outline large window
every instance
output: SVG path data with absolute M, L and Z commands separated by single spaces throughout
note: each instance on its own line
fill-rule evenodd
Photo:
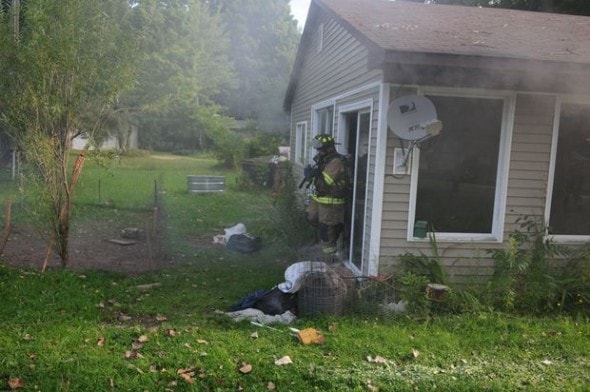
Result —
M 443 123 L 443 129 L 440 135 L 422 143 L 419 153 L 419 161 L 416 191 L 414 228 L 426 225 L 428 231 L 439 233 L 452 233 L 456 236 L 471 238 L 492 239 L 491 234 L 498 235 L 499 231 L 497 217 L 501 215 L 496 213 L 500 207 L 498 193 L 503 185 L 498 183 L 498 171 L 502 149 L 505 98 L 465 97 L 426 95 L 434 103 L 439 118 Z
M 551 234 L 574 235 L 590 235 L 590 104 L 562 103 L 558 131 L 558 137 L 549 225 Z

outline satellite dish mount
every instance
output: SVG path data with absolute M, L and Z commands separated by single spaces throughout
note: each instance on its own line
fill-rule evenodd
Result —
M 435 136 L 439 135 L 442 129 L 442 122 L 437 119 L 437 113 L 433 103 L 427 97 L 418 95 L 409 95 L 398 98 L 391 102 L 387 114 L 387 122 L 390 129 L 400 140 L 401 148 L 401 157 L 399 153 L 395 160 L 394 174 L 397 168 L 401 167 L 406 175 L 407 172 L 407 162 L 409 157 L 415 146 L 419 146 L 420 143 Z M 404 148 L 404 140 L 408 145 Z

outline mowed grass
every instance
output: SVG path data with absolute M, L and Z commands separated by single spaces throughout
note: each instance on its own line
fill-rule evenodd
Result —
M 125 158 L 105 169 L 88 160 L 76 194 L 76 225 L 100 220 L 131 221 L 151 210 L 154 196 L 163 198 L 165 238 L 165 251 L 172 262 L 165 270 L 134 276 L 94 271 L 51 270 L 43 273 L 0 266 L 0 391 L 16 386 L 25 391 L 374 391 L 438 390 L 443 391 L 518 390 L 585 391 L 590 383 L 590 329 L 587 316 L 536 318 L 487 312 L 457 315 L 437 315 L 424 322 L 402 315 L 384 320 L 372 317 L 322 317 L 297 320 L 291 327 L 298 328 L 314 327 L 322 331 L 327 341 L 322 346 L 302 346 L 286 326 L 258 327 L 247 322 L 235 323 L 215 311 L 224 310 L 254 289 L 269 288 L 282 281 L 284 269 L 295 260 L 293 245 L 273 236 L 277 215 L 267 191 L 240 191 L 235 184 L 236 174 L 217 167 L 214 159 L 166 156 Z M 238 222 L 245 223 L 249 231 L 263 237 L 263 250 L 251 255 L 231 253 L 222 248 L 199 248 L 190 244 L 192 238 L 211 236 Z M 227 183 L 224 194 L 189 195 L 185 176 L 194 174 L 225 174 Z M 276 365 L 276 360 L 288 355 L 292 364 Z M 2 182 L 1 201 L 9 194 Z

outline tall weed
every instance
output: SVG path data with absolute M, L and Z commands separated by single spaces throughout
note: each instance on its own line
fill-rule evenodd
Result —
M 509 236 L 507 249 L 493 250 L 489 251 L 495 262 L 494 274 L 488 284 L 488 300 L 491 305 L 499 310 L 511 311 L 544 312 L 554 310 L 560 306 L 562 293 L 562 282 L 557 271 L 556 259 L 569 255 L 571 250 L 561 245 L 555 243 L 545 235 L 545 227 L 527 216 L 517 218 L 518 229 Z

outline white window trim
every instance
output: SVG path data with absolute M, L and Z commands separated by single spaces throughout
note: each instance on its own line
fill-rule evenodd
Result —
M 373 121 L 374 105 L 373 99 L 368 99 L 361 101 L 349 104 L 338 106 L 338 113 L 340 120 L 338 121 L 337 136 L 337 142 L 342 143 L 336 147 L 340 154 L 354 154 L 354 151 L 345 151 L 344 149 L 348 144 L 348 138 L 345 131 L 346 125 L 342 119 L 346 114 L 351 112 L 368 113 L 370 117 L 370 125 L 368 138 L 369 140 L 368 151 L 370 156 L 372 138 L 373 134 L 373 129 L 372 125 Z M 371 247 L 371 244 L 366 244 L 364 240 L 366 237 L 365 235 L 366 221 L 361 234 L 362 241 L 361 248 L 361 267 L 375 274 L 369 260 L 365 260 L 365 250 L 367 246 Z M 350 255 L 349 255 L 346 265 L 357 275 L 362 275 L 363 273 L 350 259 Z M 363 210 L 363 216 L 367 217 L 368 202 Z M 367 187 L 363 196 L 366 201 L 369 190 L 369 187 Z M 357 206 L 353 206 L 353 211 L 352 216 L 354 216 L 354 210 Z M 367 171 L 367 178 L 369 177 L 369 173 Z M 353 169 L 356 171 L 356 167 Z
M 555 176 L 556 161 L 558 144 L 560 118 L 561 114 L 561 108 L 564 103 L 586 104 L 590 105 L 590 99 L 587 97 L 571 96 L 558 96 L 555 103 L 553 130 L 550 156 L 549 173 L 546 194 L 546 202 L 544 214 L 544 221 L 550 223 L 550 217 Z M 566 244 L 582 244 L 590 241 L 590 235 L 581 235 L 549 234 L 545 237 L 557 243 Z
M 334 136 L 334 128 L 336 117 L 336 111 L 335 102 L 334 98 L 329 100 L 324 101 L 311 105 L 311 114 L 310 118 L 312 119 L 311 124 L 311 131 L 309 137 L 310 144 L 307 150 L 308 155 L 307 160 L 308 163 L 312 163 L 312 159 L 314 155 L 312 146 L 311 145 L 311 141 L 318 135 L 319 131 L 319 119 L 317 115 L 318 111 L 323 109 L 332 108 L 332 128 L 330 131 L 330 135 Z
M 308 149 L 307 126 L 307 121 L 296 122 L 295 150 L 294 161 L 295 165 L 303 166 L 308 160 Z M 302 132 L 298 132 L 301 126 Z M 302 156 L 299 156 L 301 150 Z
M 367 99 L 362 101 L 356 102 L 349 104 L 338 106 L 338 115 L 340 116 L 340 120 L 338 121 L 337 132 L 335 136 L 336 142 L 338 143 L 336 147 L 338 152 L 341 154 L 352 153 L 344 150 L 346 145 L 348 145 L 348 136 L 345 131 L 346 125 L 341 119 L 346 113 L 354 112 L 359 111 L 368 111 L 371 117 L 371 123 L 373 119 L 373 99 Z M 369 137 L 372 137 L 371 132 L 372 128 L 370 131 Z
M 324 43 L 324 23 L 320 23 L 319 27 L 318 25 L 317 36 L 317 41 L 318 39 L 317 46 L 317 53 L 321 53 L 323 51 Z
M 417 92 L 421 95 L 432 95 L 491 99 L 500 99 L 504 100 L 502 119 L 502 126 L 499 145 L 498 164 L 496 182 L 496 191 L 494 201 L 494 209 L 491 233 L 449 233 L 439 232 L 433 233 L 429 232 L 426 238 L 418 238 L 413 235 L 414 230 L 420 151 L 418 147 L 413 151 L 412 158 L 407 238 L 407 242 L 428 242 L 433 234 L 438 242 L 502 242 L 505 218 L 509 165 L 515 112 L 515 92 L 507 91 L 495 91 L 447 88 L 420 88 Z

